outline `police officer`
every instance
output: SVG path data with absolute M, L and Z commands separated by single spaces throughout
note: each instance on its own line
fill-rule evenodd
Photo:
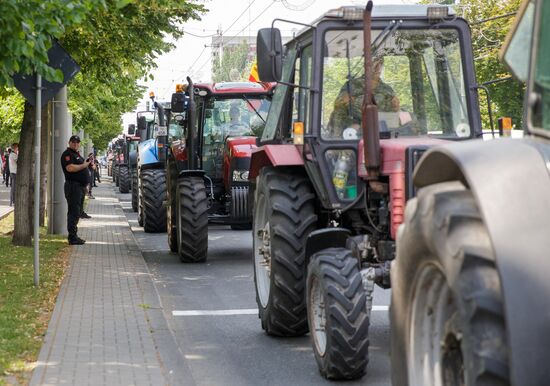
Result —
M 69 138 L 69 147 L 61 154 L 61 163 L 65 178 L 64 192 L 68 205 L 67 221 L 68 239 L 70 245 L 83 245 L 85 241 L 77 236 L 77 226 L 82 210 L 83 199 L 85 188 L 89 181 L 90 176 L 88 170 L 90 160 L 86 160 L 79 154 L 80 140 L 78 136 L 74 135 Z

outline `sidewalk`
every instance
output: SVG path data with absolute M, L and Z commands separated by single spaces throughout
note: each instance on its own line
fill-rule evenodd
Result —
M 5 184 L 1 184 L 1 179 L 0 181 L 0 219 L 4 218 L 5 217 L 10 213 L 12 212 L 14 208 L 9 206 L 9 201 L 10 187 L 6 187 Z
M 87 211 L 93 218 L 79 221 L 79 236 L 87 240 L 86 245 L 73 247 L 70 266 L 64 279 L 30 385 L 151 385 L 188 384 L 179 377 L 185 364 L 163 316 L 160 301 L 144 259 L 139 250 L 111 183 L 103 183 L 93 189 L 96 200 L 89 200 Z

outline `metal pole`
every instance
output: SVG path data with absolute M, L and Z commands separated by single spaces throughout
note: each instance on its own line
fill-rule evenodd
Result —
M 35 173 L 34 196 L 34 276 L 34 285 L 39 286 L 39 221 L 40 187 L 40 160 L 41 128 L 41 115 L 42 103 L 41 98 L 42 80 L 41 76 L 37 72 L 36 79 L 36 100 L 35 111 L 36 115 L 35 136 Z

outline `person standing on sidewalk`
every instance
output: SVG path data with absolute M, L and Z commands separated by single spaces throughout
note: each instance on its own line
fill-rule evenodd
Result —
M 9 156 L 10 183 L 10 206 L 13 206 L 15 202 L 16 176 L 17 171 L 18 149 L 18 143 L 12 143 L 12 151 Z
M 61 154 L 61 164 L 65 177 L 64 191 L 68 206 L 67 221 L 68 240 L 70 245 L 82 245 L 86 241 L 78 237 L 77 233 L 78 229 L 77 226 L 81 215 L 84 196 L 86 186 L 89 182 L 89 175 L 88 168 L 90 161 L 85 159 L 79 154 L 80 140 L 78 136 L 74 135 L 69 138 L 69 147 Z
M 10 178 L 9 159 L 9 155 L 10 155 L 12 151 L 11 148 L 7 148 L 6 152 L 5 153 L 5 168 L 4 166 L 5 181 L 6 187 L 9 187 L 10 185 Z
M 91 199 L 95 199 L 95 198 L 92 193 L 92 190 L 95 185 L 94 186 L 95 178 L 95 158 L 93 153 L 89 153 L 88 158 L 90 160 L 90 164 L 88 168 L 90 175 L 90 182 L 88 185 L 88 198 Z

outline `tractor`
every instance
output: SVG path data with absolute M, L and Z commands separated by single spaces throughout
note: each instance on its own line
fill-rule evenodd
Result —
M 172 118 L 169 128 L 171 141 L 167 159 L 168 198 L 167 202 L 168 224 L 168 242 L 172 251 L 178 253 L 182 262 L 204 262 L 207 256 L 208 222 L 230 225 L 232 229 L 250 229 L 252 220 L 249 205 L 249 190 L 248 175 L 251 153 L 256 146 L 256 136 L 262 132 L 269 107 L 273 88 L 273 84 L 246 82 L 226 82 L 211 84 L 195 84 L 188 78 L 187 95 L 180 84 L 172 97 Z
M 164 167 L 166 154 L 165 147 L 167 134 L 166 117 L 169 111 L 167 103 L 154 101 L 154 93 L 153 95 L 154 111 L 137 112 L 137 120 L 138 134 L 141 140 L 138 146 L 137 155 L 137 164 L 133 187 L 137 187 L 137 198 L 138 220 L 139 225 L 143 226 L 145 233 L 166 232 L 166 209 L 165 205 L 166 193 L 166 179 Z
M 123 149 L 125 140 L 123 134 L 121 134 L 112 140 L 113 159 L 112 160 L 112 173 L 113 181 L 118 188 L 120 184 L 119 175 L 120 167 L 124 162 L 124 154 Z
M 550 289 L 548 252 L 550 248 L 550 177 L 550 0 L 525 0 L 517 15 L 515 23 L 501 51 L 501 58 L 518 80 L 526 82 L 526 95 L 524 101 L 524 139 L 501 139 L 487 142 L 475 141 L 459 146 L 452 144 L 429 150 L 420 161 L 412 178 L 418 195 L 407 203 L 404 223 L 398 231 L 396 258 L 391 268 L 392 298 L 390 307 L 392 380 L 394 385 L 549 385 L 550 369 L 544 362 L 550 355 Z M 500 166 L 497 172 L 487 164 Z
M 261 325 L 267 334 L 277 336 L 298 336 L 310 332 L 314 355 L 321 374 L 328 379 L 354 379 L 365 375 L 368 360 L 369 326 L 375 285 L 388 290 L 394 282 L 390 277 L 390 266 L 395 257 L 397 228 L 403 221 L 405 202 L 417 195 L 412 180 L 413 170 L 429 148 L 450 142 L 464 142 L 482 135 L 469 25 L 446 6 L 409 5 L 375 6 L 370 0 L 365 8 L 352 6 L 330 10 L 305 28 L 282 48 L 280 30 L 273 27 L 259 30 L 257 38 L 258 70 L 261 81 L 278 82 L 259 146 L 252 154 L 249 176 L 253 193 L 253 254 L 255 287 Z M 442 173 L 446 165 L 441 165 L 437 172 Z
M 128 128 L 128 135 L 125 135 L 122 140 L 119 140 L 120 146 L 119 163 L 117 169 L 117 182 L 120 193 L 129 193 L 131 189 L 131 176 L 132 170 L 136 168 L 137 160 L 137 144 L 140 138 L 139 136 L 134 136 L 135 132 L 135 125 L 131 124 Z

